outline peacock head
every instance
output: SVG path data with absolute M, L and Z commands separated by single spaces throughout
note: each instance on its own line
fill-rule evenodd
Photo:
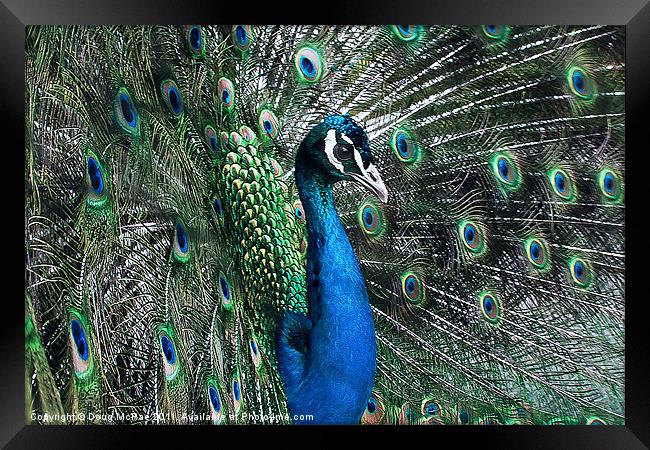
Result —
M 368 137 L 364 129 L 347 115 L 329 115 L 319 124 L 310 131 L 303 141 L 298 151 L 297 159 L 330 184 L 343 180 L 358 182 L 376 195 L 382 202 L 386 202 L 388 198 L 388 191 L 380 176 L 370 149 Z

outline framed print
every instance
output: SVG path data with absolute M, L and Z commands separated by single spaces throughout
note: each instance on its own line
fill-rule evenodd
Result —
M 436 433 L 442 437 L 514 440 L 523 435 L 551 447 L 642 448 L 647 439 L 647 393 L 639 363 L 647 358 L 636 337 L 643 330 L 637 297 L 624 295 L 630 281 L 626 226 L 635 177 L 629 175 L 630 137 L 638 133 L 645 89 L 642 72 L 649 10 L 641 3 L 608 17 L 600 6 L 565 17 L 518 4 L 519 16 L 475 9 L 472 18 L 422 5 L 378 19 L 384 8 L 340 12 L 332 3 L 322 16 L 273 25 L 273 17 L 247 19 L 252 25 L 231 25 L 238 17 L 199 17 L 188 11 L 151 17 L 129 5 L 122 9 L 71 5 L 65 16 L 45 7 L 31 15 L 19 4 L 7 6 L 8 57 L 16 57 L 16 70 L 7 67 L 7 85 L 22 86 L 6 95 L 8 123 L 24 131 L 25 264 L 18 347 L 6 351 L 25 363 L 18 379 L 21 413 L 9 412 L 8 422 L 26 426 L 9 444 L 24 448 L 31 436 L 74 436 L 79 430 L 109 436 L 116 425 L 147 434 L 170 425 L 186 425 L 181 432 L 290 433 L 297 429 L 325 433 L 346 424 L 346 432 Z

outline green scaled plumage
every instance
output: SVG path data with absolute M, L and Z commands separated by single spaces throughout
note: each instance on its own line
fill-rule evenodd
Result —
M 291 423 L 276 355 L 277 330 L 284 311 L 307 313 L 305 216 L 293 177 L 295 152 L 306 134 L 328 114 L 348 114 L 366 129 L 380 175 L 388 188 L 389 202 L 381 204 L 352 182 L 335 188 L 336 207 L 360 262 L 375 319 L 378 373 L 361 424 L 624 424 L 624 30 L 615 27 L 423 26 L 196 26 L 28 27 L 26 53 L 26 409 L 28 420 L 51 423 Z

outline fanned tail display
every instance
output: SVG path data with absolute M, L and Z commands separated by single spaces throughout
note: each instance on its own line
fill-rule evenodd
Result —
M 344 421 L 367 424 L 624 424 L 624 28 L 597 26 L 201 26 L 90 27 L 37 26 L 26 28 L 26 413 L 49 414 L 63 423 L 279 423 Z M 350 418 L 337 407 L 350 403 Z M 373 321 L 363 321 L 368 304 Z

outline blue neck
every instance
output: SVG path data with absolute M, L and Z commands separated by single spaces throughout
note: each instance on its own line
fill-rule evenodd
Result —
M 291 414 L 313 414 L 316 423 L 358 423 L 367 403 L 374 380 L 376 365 L 376 346 L 373 316 L 369 303 L 364 279 L 355 254 L 337 214 L 331 184 L 304 165 L 301 159 L 297 157 L 295 177 L 306 218 L 308 234 L 307 277 L 307 293 L 309 304 L 309 316 L 305 330 L 307 337 L 306 351 L 292 362 L 296 367 L 289 371 L 286 367 L 281 372 L 289 375 L 283 377 Z

